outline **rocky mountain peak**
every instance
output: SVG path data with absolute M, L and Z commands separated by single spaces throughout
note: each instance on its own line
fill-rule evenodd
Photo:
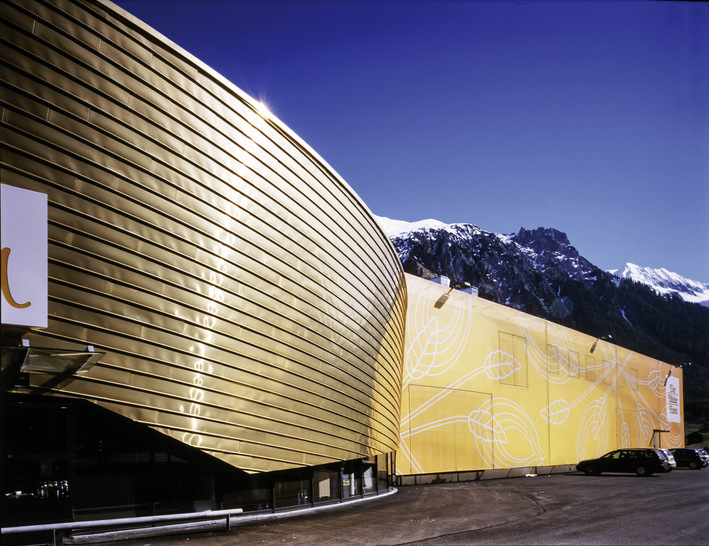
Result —
M 512 239 L 522 246 L 529 248 L 539 253 L 546 251 L 567 253 L 571 255 L 578 256 L 578 252 L 570 243 L 566 233 L 553 228 L 548 228 L 540 227 L 532 230 L 521 228 L 517 234 L 511 236 Z

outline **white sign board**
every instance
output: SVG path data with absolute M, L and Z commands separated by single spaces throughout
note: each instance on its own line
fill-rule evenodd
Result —
M 668 422 L 673 423 L 678 423 L 681 421 L 680 408 L 680 385 L 679 378 L 675 377 L 669 377 L 666 384 L 666 396 L 667 418 Z
M 1 235 L 2 257 L 2 324 L 46 328 L 48 320 L 48 270 L 47 195 L 3 184 L 1 188 Z

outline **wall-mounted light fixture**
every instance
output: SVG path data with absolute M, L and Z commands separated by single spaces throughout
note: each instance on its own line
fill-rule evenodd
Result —
M 668 381 L 672 374 L 673 368 L 671 367 L 666 377 L 664 383 L 665 388 L 666 386 Z
M 71 374 L 84 373 L 106 354 L 95 351 L 93 346 L 89 345 L 82 351 L 47 348 L 30 347 L 27 342 L 20 346 L 2 346 L 2 370 L 15 369 L 22 373 L 33 372 L 38 373 L 61 374 L 69 373 Z
M 597 338 L 596 339 L 592 345 L 590 349 L 590 353 L 592 353 L 595 351 L 597 344 L 599 340 L 609 341 L 613 339 L 611 335 L 606 335 L 608 336 L 601 336 Z

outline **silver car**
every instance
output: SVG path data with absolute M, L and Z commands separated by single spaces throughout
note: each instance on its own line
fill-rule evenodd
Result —
M 660 451 L 666 456 L 667 461 L 669 465 L 666 471 L 667 472 L 669 472 L 673 470 L 677 465 L 675 459 L 673 455 L 670 451 L 669 449 L 657 448 Z

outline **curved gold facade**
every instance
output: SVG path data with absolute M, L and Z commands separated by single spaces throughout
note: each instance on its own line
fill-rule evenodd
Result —
M 48 194 L 49 327 L 25 335 L 32 346 L 81 351 L 88 343 L 107 354 L 86 373 L 73 375 L 31 374 L 33 392 L 85 398 L 253 473 L 355 458 L 397 450 L 406 293 L 402 268 L 389 241 L 359 198 L 319 156 L 279 121 L 260 111 L 256 102 L 194 58 L 116 6 L 106 2 L 14 1 L 2 2 L 2 183 Z

